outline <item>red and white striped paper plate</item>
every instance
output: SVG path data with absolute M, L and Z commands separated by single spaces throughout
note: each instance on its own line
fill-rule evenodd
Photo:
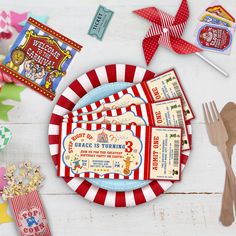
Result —
M 69 87 L 66 88 L 58 100 L 53 110 L 50 121 L 48 134 L 49 142 L 49 147 L 53 162 L 57 168 L 58 159 L 59 133 L 59 125 L 62 120 L 64 115 L 72 111 L 77 102 L 88 92 L 94 88 L 107 83 L 121 82 L 138 83 L 153 78 L 156 74 L 141 67 L 124 64 L 113 64 L 96 68 L 82 75 L 72 82 Z M 153 181 L 141 188 L 126 192 L 116 192 L 97 187 L 93 185 L 85 179 L 77 178 L 64 178 L 67 184 L 77 193 L 86 199 L 105 206 L 114 207 L 122 207 L 135 206 L 152 200 L 167 190 L 174 183 L 171 181 Z M 181 166 L 182 170 L 185 166 L 190 152 L 185 150 L 182 154 Z M 187 125 L 190 136 L 192 136 L 191 127 L 190 123 Z

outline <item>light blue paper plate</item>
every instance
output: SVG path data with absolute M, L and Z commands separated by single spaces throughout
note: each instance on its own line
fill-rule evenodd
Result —
M 74 110 L 76 110 L 83 107 L 96 101 L 104 98 L 113 94 L 129 87 L 133 84 L 125 82 L 124 82 L 118 82 L 114 83 L 109 83 L 96 88 L 92 90 L 88 93 L 82 98 L 79 101 L 74 108 Z M 89 182 L 98 187 L 101 188 L 113 191 L 129 191 L 140 188 L 150 183 L 151 181 L 126 180 L 120 180 L 98 179 L 87 179 Z

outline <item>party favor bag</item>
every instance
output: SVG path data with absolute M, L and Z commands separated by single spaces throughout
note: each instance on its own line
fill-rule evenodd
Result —
M 15 196 L 11 198 L 9 198 L 9 203 L 14 214 L 14 217 L 21 236 L 50 236 L 51 234 L 50 230 L 46 216 L 38 191 L 34 191 L 27 194 L 19 196 Z

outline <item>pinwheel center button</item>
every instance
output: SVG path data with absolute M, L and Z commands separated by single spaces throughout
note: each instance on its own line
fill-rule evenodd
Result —
M 168 28 L 164 28 L 162 29 L 163 33 L 167 33 L 168 32 Z

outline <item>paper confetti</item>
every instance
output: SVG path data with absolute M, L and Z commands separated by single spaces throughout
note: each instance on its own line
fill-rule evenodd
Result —
M 12 11 L 11 10 L 8 14 L 6 11 L 1 11 L 0 14 L 0 39 L 8 39 L 12 37 L 12 27 L 14 27 L 18 33 L 19 32 L 21 31 L 23 27 L 19 24 L 23 21 L 27 19 L 28 12 L 20 13 L 19 13 Z
M 0 126 L 0 150 L 4 149 L 6 147 L 10 140 L 12 136 L 12 134 L 10 130 L 6 127 Z M 0 180 L 0 191 L 1 189 L 1 178 Z M 1 168 L 0 170 L 0 179 L 1 177 Z
M 18 86 L 14 84 L 5 84 L 2 88 L 2 89 L 0 93 L 0 120 L 7 121 L 8 121 L 8 113 L 14 106 L 10 105 L 6 105 L 2 103 L 6 100 L 11 100 L 19 102 L 21 101 L 20 94 L 20 93 L 26 88 L 22 86 Z
M 13 221 L 13 220 L 9 214 L 7 213 L 8 207 L 8 206 L 7 202 L 3 202 L 5 203 L 0 203 L 0 224 L 11 222 Z

